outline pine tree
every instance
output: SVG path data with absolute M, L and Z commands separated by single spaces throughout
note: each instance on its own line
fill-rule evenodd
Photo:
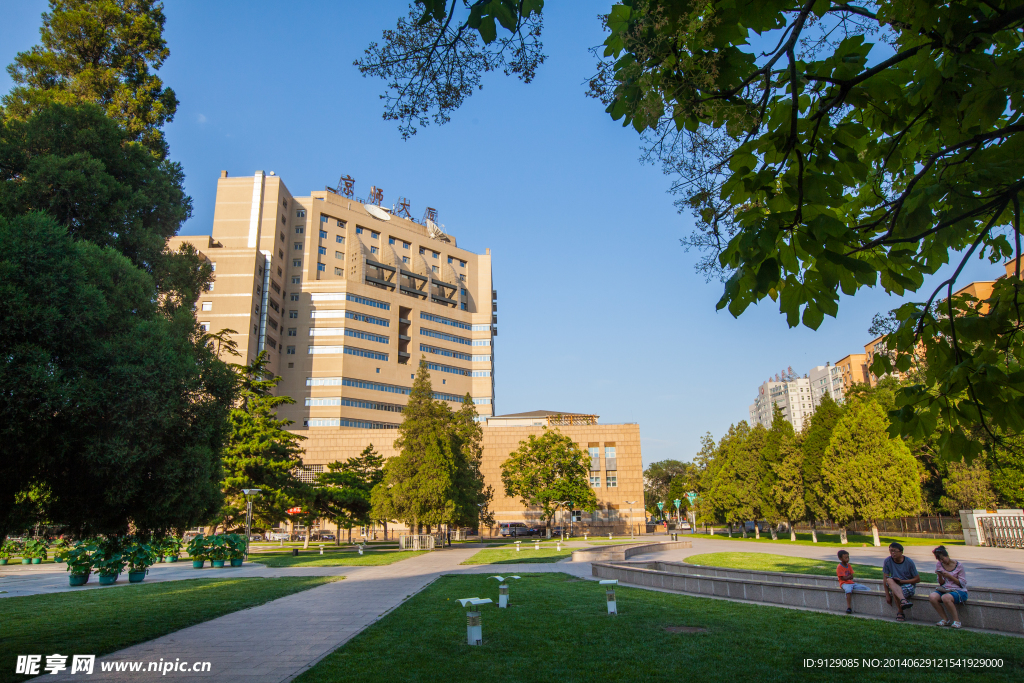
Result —
M 825 506 L 831 518 L 842 527 L 841 542 L 846 543 L 845 526 L 855 519 L 870 520 L 875 547 L 879 545 L 877 520 L 916 514 L 921 506 L 921 489 L 917 463 L 902 439 L 891 439 L 888 435 L 886 417 L 877 403 L 854 402 L 834 429 L 822 463 L 822 487 Z
M 761 502 L 760 501 L 761 514 L 770 524 L 772 540 L 777 540 L 777 524 L 781 515 L 776 505 L 774 488 L 776 483 L 775 467 L 781 460 L 781 449 L 783 442 L 794 439 L 794 430 L 792 425 L 788 422 L 777 404 L 773 404 L 773 414 L 772 425 L 766 436 L 764 447 L 759 454 L 758 467 L 758 484 Z
M 773 490 L 775 507 L 790 529 L 790 541 L 796 541 L 794 523 L 806 519 L 807 511 L 802 473 L 804 455 L 799 434 L 794 437 L 784 439 L 781 445 L 779 461 L 773 466 L 774 481 Z
M 479 524 L 490 525 L 493 521 L 493 514 L 489 507 L 493 497 L 493 488 L 485 483 L 481 468 L 483 452 L 483 433 L 481 425 L 477 420 L 478 412 L 469 393 L 464 396 L 460 410 L 454 414 L 454 425 L 457 456 L 455 490 L 458 496 L 453 517 L 449 523 L 457 527 L 464 526 L 475 527 Z
M 942 481 L 945 493 L 940 500 L 940 505 L 953 515 L 957 515 L 961 509 L 991 509 L 997 505 L 996 497 L 991 485 L 991 476 L 983 456 L 977 456 L 970 465 L 963 461 L 949 463 L 947 467 L 947 476 Z
M 812 415 L 803 440 L 803 449 L 804 455 L 802 467 L 803 486 L 808 516 L 811 522 L 813 542 L 817 542 L 815 523 L 819 519 L 825 519 L 828 515 L 822 499 L 821 482 L 821 464 L 835 426 L 842 416 L 842 408 L 826 393 Z
M 7 70 L 16 87 L 2 99 L 8 118 L 25 118 L 52 103 L 75 105 L 87 102 L 98 104 L 105 113 L 160 158 L 166 157 L 167 147 L 160 127 L 173 119 L 178 102 L 172 89 L 163 87 L 161 80 L 150 71 L 159 69 L 170 54 L 162 35 L 165 19 L 161 3 L 153 0 L 50 0 L 50 12 L 42 14 L 41 43 L 29 51 L 19 53 Z
M 745 521 L 758 519 L 760 511 L 760 491 L 757 478 L 759 458 L 767 437 L 767 431 L 759 424 L 751 429 L 744 420 L 737 425 L 733 425 L 719 443 L 717 461 L 707 491 L 704 495 L 706 506 L 714 511 L 714 517 L 728 523 L 730 531 L 735 523 L 740 522 L 742 534 L 746 537 Z M 702 509 L 702 514 L 709 512 Z
M 263 350 L 249 365 L 236 366 L 242 386 L 239 405 L 230 413 L 230 432 L 223 451 L 224 478 L 222 486 L 226 500 L 215 525 L 222 523 L 228 528 L 238 524 L 245 513 L 245 501 L 241 489 L 258 488 L 262 491 L 254 500 L 253 517 L 270 526 L 286 518 L 286 510 L 296 503 L 310 497 L 292 471 L 301 466 L 300 456 L 304 451 L 299 445 L 306 437 L 287 431 L 291 421 L 277 418 L 276 411 L 279 406 L 295 403 L 291 397 L 272 395 L 282 377 L 270 375 L 266 369 L 268 362 L 267 353 Z
M 383 459 L 370 443 L 358 456 L 343 461 L 335 461 L 327 465 L 328 471 L 317 475 L 317 495 L 312 504 L 321 511 L 322 516 L 333 520 L 339 529 L 335 545 L 340 544 L 341 528 L 349 530 L 349 542 L 351 542 L 351 530 L 354 526 L 367 525 L 372 521 L 371 513 L 372 507 L 371 495 L 373 490 L 383 479 Z

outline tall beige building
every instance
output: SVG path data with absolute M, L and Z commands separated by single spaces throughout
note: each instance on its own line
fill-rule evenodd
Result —
M 417 223 L 406 208 L 402 217 L 381 206 L 326 191 L 295 197 L 278 176 L 258 171 L 253 176 L 231 177 L 223 171 L 218 183 L 211 236 L 174 238 L 170 246 L 190 241 L 215 265 L 214 287 L 199 300 L 198 320 L 211 331 L 230 329 L 243 360 L 250 361 L 262 350 L 268 351 L 269 369 L 283 378 L 278 391 L 295 399 L 296 405 L 282 407 L 278 414 L 305 429 L 339 428 L 392 429 L 398 425 L 421 357 L 428 361 L 436 396 L 456 407 L 469 392 L 482 419 L 494 413 L 494 341 L 497 318 L 489 249 L 480 255 L 461 248 L 429 218 Z

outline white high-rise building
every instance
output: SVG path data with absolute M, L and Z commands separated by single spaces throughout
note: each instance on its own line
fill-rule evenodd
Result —
M 767 380 L 759 388 L 755 403 L 749 407 L 749 412 L 751 425 L 760 424 L 769 430 L 772 422 L 773 405 L 777 404 L 786 420 L 790 422 L 796 431 L 800 431 L 803 427 L 806 419 L 812 414 L 815 406 L 812 396 L 810 377 L 795 377 L 791 375 L 786 379 L 778 381 Z
M 836 403 L 842 403 L 844 395 L 842 371 L 840 367 L 826 363 L 826 366 L 817 366 L 811 369 L 808 375 L 811 389 L 812 404 L 815 409 L 820 403 L 823 395 L 828 394 Z

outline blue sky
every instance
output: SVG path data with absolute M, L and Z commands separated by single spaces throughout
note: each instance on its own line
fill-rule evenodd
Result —
M 827 318 L 818 331 L 789 327 L 770 300 L 736 318 L 714 309 L 723 287 L 694 272 L 695 255 L 678 246 L 692 228 L 691 216 L 676 213 L 661 169 L 640 163 L 638 134 L 609 119 L 599 103 L 583 96 L 595 62 L 588 49 L 604 40 L 596 17 L 611 1 L 547 3 L 543 43 L 548 58 L 531 85 L 493 73 L 445 127 L 430 126 L 403 142 L 394 123 L 381 120 L 383 82 L 362 77 L 351 63 L 405 12 L 405 3 L 262 2 L 174 0 L 167 8 L 166 38 L 172 55 L 158 73 L 181 100 L 175 120 L 166 127 L 172 158 L 183 164 L 195 211 L 183 234 L 208 233 L 211 226 L 216 180 L 222 168 L 235 175 L 274 170 L 296 195 L 321 190 L 347 172 L 357 180 L 356 193 L 363 196 L 372 184 L 384 189 L 385 204 L 407 196 L 417 217 L 428 204 L 439 209 L 441 223 L 469 250 L 492 249 L 500 334 L 496 346 L 496 406 L 499 413 L 546 409 L 600 414 L 602 421 L 640 423 L 644 464 L 668 458 L 691 460 L 705 431 L 719 438 L 729 424 L 746 418 L 758 384 L 789 365 L 799 372 L 862 350 L 873 313 L 893 308 L 903 301 L 877 288 L 842 300 L 838 319 Z M 25 0 L 6 4 L 0 31 L 0 63 L 9 64 L 16 53 L 36 45 L 45 1 Z M 963 282 L 996 278 L 1003 268 L 974 259 L 963 272 Z M 12 87 L 7 73 L 1 73 L 0 92 Z

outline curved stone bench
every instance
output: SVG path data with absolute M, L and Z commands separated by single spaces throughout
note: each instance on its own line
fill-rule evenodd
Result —
M 631 557 L 640 554 L 665 550 L 682 549 L 692 548 L 692 543 L 688 541 L 666 541 L 664 542 L 650 542 L 634 543 L 588 548 L 572 552 L 572 562 L 621 561 L 627 560 Z
M 834 579 L 820 576 L 696 566 L 683 562 L 593 562 L 592 575 L 605 579 L 616 579 L 623 583 L 695 595 L 810 609 L 834 613 L 844 613 L 846 608 L 845 595 Z M 1024 593 L 986 588 L 970 588 L 968 603 L 957 607 L 962 623 L 966 626 L 1024 635 Z M 853 609 L 857 614 L 895 619 L 895 608 L 887 604 L 880 580 L 859 579 L 873 590 L 853 593 Z M 918 584 L 918 592 L 912 599 L 915 607 L 904 612 L 908 621 L 935 623 L 939 618 L 927 599 L 935 584 Z

